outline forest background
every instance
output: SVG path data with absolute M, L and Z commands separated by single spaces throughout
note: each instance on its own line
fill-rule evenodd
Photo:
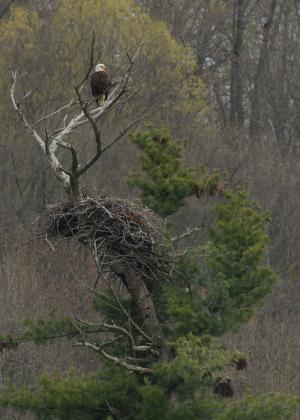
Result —
M 151 116 L 150 121 L 157 127 L 166 127 L 185 144 L 185 162 L 192 166 L 202 164 L 222 172 L 230 187 L 247 185 L 256 201 L 270 213 L 269 233 L 271 242 L 267 261 L 279 277 L 277 284 L 251 322 L 237 333 L 223 337 L 228 346 L 249 352 L 249 368 L 240 375 L 240 394 L 245 387 L 256 392 L 279 391 L 290 394 L 299 394 L 299 289 L 298 285 L 300 236 L 299 227 L 299 135 L 300 9 L 298 3 L 291 0 L 248 0 L 227 2 L 219 0 L 137 1 L 142 11 L 133 13 L 132 4 L 129 0 L 107 2 L 106 7 L 99 7 L 100 1 L 2 1 L 0 12 L 0 81 L 2 94 L 0 100 L 0 160 L 1 200 L 0 204 L 1 264 L 1 332 L 17 332 L 23 318 L 40 318 L 55 306 L 62 315 L 85 310 L 84 291 L 87 269 L 93 277 L 93 267 L 87 259 L 84 268 L 77 257 L 78 249 L 61 249 L 58 257 L 49 257 L 49 249 L 28 241 L 33 235 L 33 223 L 47 203 L 62 199 L 54 178 L 47 168 L 36 146 L 25 133 L 12 111 L 9 95 L 11 80 L 10 66 L 27 71 L 23 78 L 33 91 L 32 100 L 25 102 L 32 116 L 39 115 L 58 107 L 73 95 L 74 81 L 80 79 L 86 68 L 92 27 L 97 29 L 97 53 L 117 77 L 126 64 L 126 51 L 133 51 L 142 38 L 146 51 L 135 71 L 136 83 L 144 82 L 143 91 L 137 96 L 129 109 L 115 121 L 108 121 L 104 131 L 108 136 L 119 131 L 123 124 L 142 107 L 162 106 L 161 110 Z M 1 353 L 1 377 L 11 377 L 16 383 L 31 383 L 43 369 L 52 370 L 73 364 L 80 365 L 83 371 L 92 370 L 95 362 L 93 358 L 80 364 L 81 354 L 64 342 L 46 345 L 42 352 L 30 343 L 21 351 Z M 136 197 L 137 191 L 128 186 L 127 175 L 138 163 L 138 151 L 131 141 L 127 139 L 112 149 L 84 182 L 95 195 L 99 192 L 124 197 Z M 218 199 L 190 197 L 173 221 L 177 234 L 192 224 L 204 230 L 212 221 L 212 206 Z M 80 139 L 85 154 L 89 154 L 92 143 L 87 135 Z

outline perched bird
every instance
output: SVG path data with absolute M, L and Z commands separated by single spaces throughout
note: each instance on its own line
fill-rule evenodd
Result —
M 97 64 L 94 71 L 91 75 L 90 79 L 91 89 L 92 94 L 96 99 L 97 106 L 103 106 L 105 100 L 107 99 L 109 91 L 111 87 L 111 79 L 108 70 L 104 64 Z

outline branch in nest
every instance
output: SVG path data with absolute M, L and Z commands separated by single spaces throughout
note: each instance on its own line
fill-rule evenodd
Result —
M 107 269 L 118 276 L 126 287 L 143 319 L 143 328 L 150 339 L 144 344 L 149 345 L 148 351 L 157 358 L 164 349 L 164 335 L 156 313 L 151 292 L 151 283 L 157 278 L 161 281 L 169 278 L 173 260 L 169 252 L 169 247 L 162 234 L 160 227 L 160 222 L 151 211 L 140 206 L 135 206 L 131 203 L 118 199 L 103 198 L 98 200 L 87 198 L 75 206 L 69 203 L 60 206 L 56 209 L 52 208 L 50 215 L 50 221 L 47 233 L 53 237 L 64 237 L 76 239 L 82 243 L 94 253 L 97 264 L 102 269 Z M 122 331 L 122 335 L 126 334 L 131 341 L 131 346 L 135 346 L 129 332 Z M 109 326 L 116 332 L 120 332 L 119 327 Z
M 145 278 L 148 274 L 153 280 L 157 275 L 159 278 L 168 277 L 172 263 L 172 258 L 169 252 L 169 246 L 161 233 L 160 222 L 150 210 L 119 199 L 109 198 L 104 198 L 96 200 L 89 198 L 74 206 L 69 203 L 62 204 L 51 208 L 49 214 L 50 219 L 47 231 L 49 237 L 67 237 L 79 240 L 87 246 L 94 254 L 98 261 L 102 261 L 98 266 L 112 268 L 113 265 L 121 263 L 125 266 L 134 270 Z

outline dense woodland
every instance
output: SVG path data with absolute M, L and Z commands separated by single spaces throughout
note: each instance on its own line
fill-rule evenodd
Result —
M 155 419 L 298 419 L 297 405 L 300 388 L 299 344 L 300 200 L 299 196 L 300 178 L 300 3 L 294 0 L 14 0 L 0 0 L 0 171 L 1 189 L 0 212 L 0 316 L 1 386 L 0 391 L 1 419 Z M 101 357 L 102 348 L 94 326 L 74 323 L 78 319 L 98 323 L 110 319 L 113 325 L 129 326 L 130 341 L 142 342 L 139 327 L 132 333 L 130 327 L 140 323 L 140 306 L 126 297 L 125 284 L 115 282 L 109 291 L 85 243 L 65 237 L 55 241 L 45 235 L 51 203 L 66 203 L 67 197 L 33 137 L 14 108 L 11 98 L 14 71 L 18 74 L 17 97 L 29 123 L 42 133 L 55 132 L 81 110 L 74 91 L 89 69 L 91 48 L 96 62 L 105 62 L 115 80 L 121 80 L 137 50 L 128 81 L 131 90 L 123 103 L 111 109 L 99 123 L 103 145 L 112 145 L 81 178 L 82 197 L 113 197 L 121 200 L 120 213 L 148 220 L 160 246 L 161 271 L 151 270 L 155 275 L 147 286 L 153 299 L 157 323 L 167 338 L 157 354 L 147 348 L 141 365 L 145 371 L 141 374 Z M 85 163 L 95 152 L 95 129 L 88 124 L 75 130 L 67 139 Z M 120 360 L 128 350 L 126 340 L 116 344 L 111 339 L 112 353 Z M 124 309 L 122 321 L 112 304 L 117 289 Z M 69 150 L 59 149 L 59 158 L 67 168 L 72 164 Z M 71 98 L 76 98 L 64 114 L 58 113 L 46 121 L 43 117 L 70 103 Z M 91 100 L 88 78 L 82 86 L 81 95 L 86 100 Z M 87 348 L 86 335 L 97 349 Z M 127 208 L 128 199 L 139 204 Z M 141 203 L 153 211 L 149 217 Z M 131 356 L 137 367 L 139 357 Z M 112 329 L 103 331 L 111 338 Z

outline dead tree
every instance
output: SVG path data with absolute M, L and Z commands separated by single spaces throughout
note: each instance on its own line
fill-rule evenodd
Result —
M 247 20 L 247 10 L 250 0 L 234 0 L 233 7 L 232 30 L 232 45 L 231 68 L 231 85 L 230 92 L 231 114 L 231 121 L 235 126 L 240 127 L 244 124 L 243 99 L 242 70 L 242 56 L 244 36 Z
M 271 30 L 274 23 L 275 12 L 277 4 L 277 0 L 271 0 L 270 6 L 268 14 L 265 18 L 262 35 L 262 41 L 260 49 L 258 63 L 256 73 L 254 79 L 254 84 L 251 96 L 250 121 L 249 130 L 251 139 L 255 139 L 256 135 L 260 132 L 261 126 L 262 100 L 265 95 L 264 91 L 265 91 L 266 80 L 270 71 L 269 64 L 270 66 L 271 36 Z
M 18 75 L 16 71 L 12 72 L 13 82 L 11 88 L 11 98 L 13 106 L 24 126 L 38 145 L 60 184 L 67 194 L 69 200 L 49 207 L 46 233 L 47 237 L 57 238 L 62 237 L 77 240 L 89 249 L 94 258 L 99 274 L 114 293 L 110 282 L 117 277 L 129 294 L 142 319 L 139 324 L 133 320 L 122 304 L 118 296 L 114 295 L 117 302 L 127 319 L 128 328 L 104 321 L 98 325 L 82 320 L 74 320 L 74 325 L 78 331 L 80 338 L 77 344 L 95 350 L 107 359 L 127 369 L 142 373 L 149 373 L 150 369 L 143 365 L 143 360 L 166 359 L 168 353 L 161 323 L 158 318 L 152 296 L 149 279 L 162 278 L 168 275 L 171 269 L 172 261 L 168 248 L 160 232 L 160 222 L 150 210 L 144 208 L 139 204 L 135 204 L 118 199 L 86 197 L 81 193 L 80 178 L 101 158 L 103 154 L 117 143 L 135 126 L 149 116 L 153 111 L 144 112 L 124 128 L 107 144 L 103 145 L 100 124 L 112 110 L 122 108 L 136 93 L 131 82 L 133 67 L 140 51 L 140 46 L 132 58 L 128 55 L 129 64 L 124 76 L 117 82 L 113 84 L 113 88 L 103 106 L 95 108 L 81 98 L 81 88 L 87 80 L 94 65 L 94 38 L 93 36 L 89 67 L 83 80 L 75 87 L 76 99 L 34 122 L 23 110 L 22 103 L 30 95 L 29 91 L 21 100 L 17 99 Z M 83 126 L 88 126 L 92 129 L 95 145 L 95 153 L 86 161 L 81 163 L 75 146 L 69 141 L 73 133 Z M 60 129 L 50 132 L 46 130 L 42 133 L 38 128 L 41 124 L 67 112 L 72 112 L 75 105 L 79 111 L 68 120 L 67 113 L 62 119 Z M 123 358 L 110 353 L 107 348 L 121 338 L 128 342 L 130 352 Z M 111 333 L 114 338 L 103 341 L 101 345 L 89 342 L 86 337 L 87 329 L 94 331 L 96 326 L 98 332 Z M 58 152 L 61 148 L 70 152 L 72 161 L 71 168 L 65 168 L 58 156 Z

